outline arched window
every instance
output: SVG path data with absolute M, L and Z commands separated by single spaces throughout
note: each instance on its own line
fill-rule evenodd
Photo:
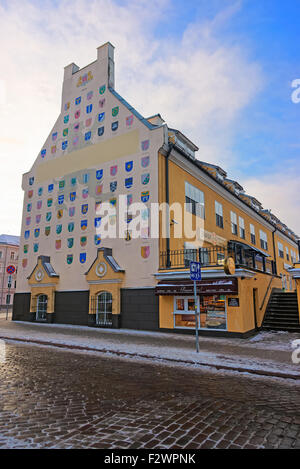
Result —
M 37 297 L 36 317 L 36 320 L 39 321 L 45 321 L 46 319 L 47 309 L 47 305 L 48 299 L 47 295 L 41 294 Z
M 112 324 L 112 296 L 110 292 L 102 291 L 104 292 L 100 292 L 97 296 L 97 300 L 96 305 L 97 303 L 96 318 L 96 323 L 97 325 L 106 326 L 111 326 Z

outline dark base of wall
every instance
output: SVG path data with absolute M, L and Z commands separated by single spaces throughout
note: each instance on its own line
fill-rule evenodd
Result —
M 159 297 L 155 295 L 155 288 L 137 288 L 135 289 L 121 289 L 121 322 L 120 327 L 127 329 L 155 331 L 159 331 Z
M 70 292 L 55 292 L 55 305 L 54 309 L 55 313 L 55 323 L 63 324 L 82 325 L 88 325 L 89 296 L 89 291 L 74 291 Z
M 15 293 L 14 296 L 13 311 L 12 316 L 12 320 L 19 321 L 29 321 L 31 320 L 30 311 L 30 300 L 31 296 L 30 293 Z
M 244 333 L 225 331 L 218 331 L 216 330 L 212 331 L 208 330 L 199 330 L 198 333 L 199 337 L 203 336 L 204 337 L 228 338 L 235 338 L 246 339 L 250 337 L 254 336 L 260 331 L 258 330 L 253 329 Z M 190 335 L 195 335 L 195 330 L 177 329 L 170 329 L 162 328 L 158 330 L 161 332 Z

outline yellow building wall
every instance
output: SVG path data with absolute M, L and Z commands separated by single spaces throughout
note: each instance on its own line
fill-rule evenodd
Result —
M 232 240 L 241 241 L 258 248 L 262 250 L 260 243 L 260 229 L 266 233 L 268 242 L 268 250 L 264 251 L 269 255 L 268 260 L 274 260 L 273 236 L 272 231 L 242 210 L 223 197 L 218 194 L 211 188 L 201 182 L 196 178 L 183 169 L 170 159 L 169 164 L 169 203 L 179 202 L 182 206 L 185 202 L 185 183 L 186 181 L 199 189 L 204 193 L 205 203 L 205 219 L 202 227 L 209 232 L 213 233 L 227 241 Z M 284 240 L 275 233 L 274 237 L 275 243 L 275 250 L 278 274 L 288 274 L 284 267 L 284 263 L 288 264 L 292 266 L 292 261 L 286 259 L 286 247 L 297 252 L 295 245 Z M 184 248 L 184 243 L 188 242 L 192 243 L 197 240 L 195 238 L 189 239 L 185 236 L 184 230 L 182 230 L 182 237 L 178 238 L 173 237 L 178 226 L 174 225 L 170 227 L 170 250 L 179 250 Z M 159 154 L 159 203 L 165 202 L 165 157 Z M 216 225 L 215 204 L 215 200 L 223 205 L 223 220 L 224 228 L 221 228 Z M 231 227 L 231 211 L 235 212 L 237 216 L 238 235 L 232 234 Z M 162 231 L 163 225 L 162 216 L 160 213 L 160 250 L 164 252 L 166 243 L 162 236 Z M 244 219 L 245 231 L 245 239 L 239 237 L 239 216 Z M 254 224 L 256 237 L 256 243 L 254 246 L 251 242 L 250 224 Z M 278 252 L 278 241 L 282 242 L 284 249 L 284 259 L 280 258 Z M 196 217 L 188 212 L 188 217 L 192 217 L 194 230 L 196 227 Z M 213 247 L 213 245 L 205 241 L 203 247 Z M 293 284 L 293 289 L 295 288 L 295 284 Z
M 49 314 L 54 313 L 55 294 L 55 290 L 56 290 L 55 286 L 41 286 L 37 287 L 32 287 L 31 290 L 31 297 L 30 312 L 36 312 L 35 308 L 36 302 L 37 297 L 42 294 L 47 295 L 48 299 L 47 304 L 47 313 Z
M 92 297 L 94 297 L 100 293 L 105 291 L 111 293 L 112 297 L 112 314 L 120 314 L 121 301 L 121 297 L 120 290 L 122 287 L 123 281 L 125 276 L 124 272 L 115 272 L 106 260 L 103 254 L 103 251 L 99 250 L 97 254 L 97 257 L 86 276 L 86 279 L 89 285 L 90 296 L 89 297 L 89 314 L 93 314 L 92 301 Z M 100 262 L 106 264 L 106 274 L 100 278 L 96 273 L 96 267 Z
M 256 315 L 257 325 L 260 328 L 268 302 L 273 288 L 280 288 L 281 281 L 278 277 L 274 278 L 264 302 L 264 297 L 272 277 L 268 275 L 257 273 L 254 278 L 248 279 L 238 279 L 238 295 L 226 294 L 227 322 L 227 332 L 233 332 L 244 333 L 255 329 L 255 319 L 253 293 L 253 289 L 257 289 Z M 175 296 L 159 296 L 160 328 L 173 329 L 174 325 L 173 313 L 174 311 L 174 300 Z M 239 298 L 239 307 L 228 307 L 228 298 Z
M 45 270 L 40 259 L 39 258 L 36 266 L 28 279 L 28 283 L 31 287 L 31 297 L 30 312 L 35 312 L 35 307 L 37 297 L 42 294 L 47 295 L 48 299 L 47 304 L 47 313 L 50 314 L 54 312 L 55 294 L 56 288 L 59 281 L 59 277 L 50 277 Z M 44 274 L 44 278 L 40 282 L 36 280 L 35 275 L 37 270 L 42 270 Z

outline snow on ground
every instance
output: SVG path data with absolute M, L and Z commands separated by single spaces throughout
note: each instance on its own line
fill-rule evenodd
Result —
M 182 335 L 157 332 L 151 332 L 126 330 L 98 329 L 82 326 L 74 326 L 24 323 L 20 322 L 9 323 L 1 320 L 0 325 L 0 336 L 8 338 L 20 338 L 30 341 L 39 340 L 53 345 L 57 344 L 69 346 L 82 347 L 107 354 L 120 354 L 124 357 L 138 357 L 148 359 L 169 361 L 180 364 L 197 364 L 238 368 L 245 368 L 249 370 L 260 370 L 300 375 L 300 365 L 293 364 L 291 358 L 291 341 L 300 338 L 299 334 L 264 332 L 250 339 L 223 339 L 207 337 L 200 337 L 199 341 L 200 347 L 200 353 L 196 353 L 195 346 L 195 337 Z

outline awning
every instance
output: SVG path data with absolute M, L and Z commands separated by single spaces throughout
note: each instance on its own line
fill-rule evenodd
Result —
M 254 251 L 261 255 L 265 257 L 269 257 L 271 256 L 267 253 L 259 249 L 254 246 L 247 245 L 247 244 L 240 241 L 232 240 L 230 240 L 229 243 L 234 244 L 241 247 L 246 250 L 249 250 Z
M 221 278 L 201 280 L 196 282 L 196 288 L 197 294 L 207 295 L 218 294 L 227 294 L 238 295 L 238 282 L 237 278 L 233 277 L 231 278 Z M 194 282 L 190 280 L 161 280 L 157 285 L 155 291 L 155 295 L 168 295 L 191 296 L 194 294 Z

